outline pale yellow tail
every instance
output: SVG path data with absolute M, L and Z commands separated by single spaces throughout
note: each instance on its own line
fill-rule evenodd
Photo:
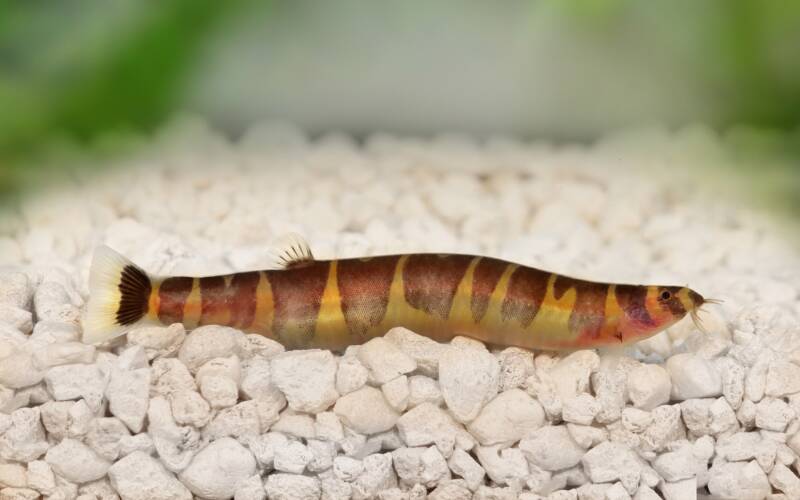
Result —
M 148 301 L 151 289 L 151 280 L 147 273 L 110 247 L 104 245 L 96 248 L 90 270 L 89 287 L 90 294 L 86 313 L 83 319 L 83 342 L 90 344 L 101 344 L 124 334 L 143 319 L 147 313 Z

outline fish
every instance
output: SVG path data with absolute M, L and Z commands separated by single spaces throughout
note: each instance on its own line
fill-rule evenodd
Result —
M 181 324 L 188 330 L 207 325 L 227 326 L 275 340 L 288 349 L 326 349 L 340 351 L 382 335 L 394 327 L 403 327 L 441 343 L 458 336 L 470 337 L 494 346 L 515 346 L 529 349 L 557 351 L 626 346 L 655 335 L 689 315 L 701 330 L 698 313 L 704 304 L 716 302 L 685 286 L 643 285 L 595 282 L 562 275 L 495 258 L 463 254 L 411 253 L 317 261 L 306 242 L 299 235 L 289 235 L 276 252 L 277 264 L 273 269 L 204 276 L 153 276 L 107 245 L 96 248 L 90 270 L 88 303 L 83 322 L 83 342 L 100 345 L 141 326 Z

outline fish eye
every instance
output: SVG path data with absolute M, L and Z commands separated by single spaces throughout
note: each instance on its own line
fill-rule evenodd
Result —
M 672 296 L 671 292 L 667 290 L 665 290 L 661 292 L 660 297 L 661 300 L 669 300 Z

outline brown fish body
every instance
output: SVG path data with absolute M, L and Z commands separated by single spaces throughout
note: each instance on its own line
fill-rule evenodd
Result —
M 596 283 L 563 276 L 488 257 L 452 254 L 408 254 L 337 260 L 317 260 L 295 263 L 286 269 L 248 272 L 222 276 L 152 278 L 141 313 L 147 320 L 163 324 L 182 323 L 188 328 L 211 324 L 229 326 L 275 339 L 290 349 L 317 348 L 340 350 L 383 334 L 393 327 L 402 326 L 440 342 L 462 334 L 493 344 L 539 349 L 568 349 L 615 345 L 641 340 L 669 326 L 697 307 L 703 298 L 687 288 Z M 116 317 L 130 317 L 119 308 Z

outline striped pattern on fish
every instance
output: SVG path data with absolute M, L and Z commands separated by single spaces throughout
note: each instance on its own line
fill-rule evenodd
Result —
M 277 340 L 288 348 L 325 348 L 339 350 L 383 334 L 392 327 L 402 326 L 441 342 L 460 334 L 492 344 L 554 350 L 585 348 L 631 343 L 649 337 L 695 311 L 705 302 L 702 296 L 687 287 L 612 284 L 584 281 L 488 257 L 454 254 L 406 254 L 335 260 L 289 259 L 285 269 L 253 271 L 222 276 L 148 278 L 142 270 L 106 246 L 97 252 L 92 272 L 92 287 L 84 339 L 92 343 L 106 340 L 141 322 L 161 324 L 183 323 L 187 328 L 212 324 L 229 326 Z M 120 276 L 136 276 L 123 286 Z M 141 283 L 134 296 L 131 284 Z

